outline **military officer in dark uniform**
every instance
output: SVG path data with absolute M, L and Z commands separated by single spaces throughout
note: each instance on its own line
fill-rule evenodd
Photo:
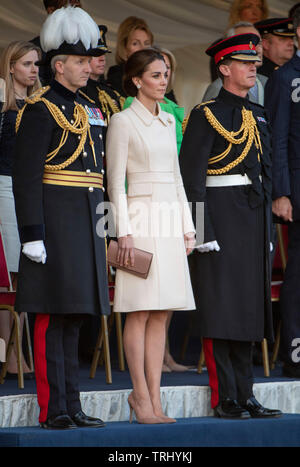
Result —
M 192 204 L 194 213 L 196 203 L 204 203 L 204 238 L 197 240 L 198 248 L 193 254 L 192 280 L 197 308 L 200 314 L 200 331 L 202 336 L 211 392 L 211 402 L 215 416 L 226 418 L 272 417 L 280 415 L 281 411 L 264 408 L 253 396 L 252 353 L 252 341 L 262 341 L 264 336 L 272 337 L 272 323 L 269 276 L 269 260 L 270 244 L 267 229 L 269 225 L 271 197 L 271 168 L 269 130 L 264 108 L 249 101 L 246 95 L 257 79 L 255 62 L 259 60 L 255 47 L 259 40 L 256 34 L 240 34 L 221 41 L 207 49 L 208 55 L 213 56 L 223 82 L 223 87 L 216 99 L 196 106 L 191 113 L 185 132 L 180 154 L 181 171 L 188 199 Z
M 107 280 L 106 251 L 104 233 L 96 213 L 96 208 L 103 200 L 103 154 L 102 119 L 100 110 L 78 94 L 78 89 L 86 84 L 90 71 L 90 58 L 99 53 L 97 46 L 99 35 L 98 26 L 83 9 L 70 7 L 57 10 L 47 18 L 41 32 L 41 43 L 46 55 L 46 61 L 51 63 L 55 78 L 50 86 L 42 89 L 28 99 L 18 116 L 17 127 L 16 159 L 13 180 L 16 210 L 22 248 L 16 305 L 17 310 L 36 314 L 34 336 L 35 369 L 41 428 L 60 429 L 83 427 L 100 427 L 104 425 L 100 419 L 87 416 L 81 410 L 79 387 L 78 341 L 81 322 L 86 315 L 110 314 Z M 78 37 L 70 36 L 69 31 L 82 31 Z
M 104 77 L 105 66 L 106 62 L 105 57 L 106 53 L 111 53 L 108 49 L 106 39 L 107 28 L 104 24 L 99 26 L 100 32 L 100 37 L 98 47 L 99 51 L 102 51 L 101 61 L 102 59 L 104 63 L 97 67 L 99 59 L 98 57 L 93 58 L 91 64 L 92 71 L 86 87 L 82 88 L 81 93 L 94 101 L 101 111 L 104 118 L 105 128 L 109 124 L 110 116 L 121 111 L 125 100 L 119 93 L 106 84 Z
M 293 39 L 295 35 L 293 28 L 293 24 L 291 18 L 271 18 L 255 23 L 255 26 L 261 34 L 264 53 L 263 58 L 263 64 L 259 69 L 259 73 L 269 78 L 273 72 L 275 70 L 291 59 L 294 53 L 294 46 Z

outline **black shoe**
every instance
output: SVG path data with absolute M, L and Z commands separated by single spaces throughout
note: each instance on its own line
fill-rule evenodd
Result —
M 62 429 L 60 430 L 67 429 L 73 429 L 77 428 L 77 426 L 68 415 L 64 414 L 65 415 L 61 415 L 54 417 L 49 417 L 46 422 L 44 422 L 40 423 L 41 428 L 48 429 Z
M 292 378 L 300 378 L 300 367 L 299 365 L 295 366 L 290 365 L 286 363 L 283 365 L 282 372 L 283 376 L 289 377 Z
M 95 428 L 99 427 L 103 427 L 106 425 L 105 424 L 101 419 L 88 416 L 81 411 L 80 411 L 71 417 L 71 418 L 76 425 L 76 426 L 81 427 L 86 427 L 91 428 L 95 427 Z
M 228 419 L 249 419 L 250 417 L 250 413 L 245 409 L 240 406 L 236 400 L 228 399 L 227 399 L 223 401 L 215 408 L 214 409 L 214 416 L 216 417 Z
M 280 410 L 276 409 L 269 409 L 264 407 L 256 400 L 254 396 L 250 397 L 245 403 L 241 403 L 241 406 L 249 412 L 252 418 L 266 418 L 279 417 L 283 414 Z

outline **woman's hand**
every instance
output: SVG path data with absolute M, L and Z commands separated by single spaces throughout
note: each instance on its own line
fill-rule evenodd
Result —
M 193 250 L 196 242 L 195 238 L 195 234 L 194 232 L 190 232 L 186 234 L 184 234 L 184 239 L 186 251 L 186 254 L 189 255 Z
M 127 236 L 120 237 L 118 240 L 118 246 L 117 261 L 120 265 L 121 266 L 128 266 L 130 260 L 130 265 L 134 267 L 134 254 L 133 243 L 133 239 L 131 235 L 127 235 Z

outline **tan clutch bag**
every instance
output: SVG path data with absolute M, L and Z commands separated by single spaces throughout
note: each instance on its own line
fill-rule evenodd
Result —
M 111 240 L 107 252 L 107 256 L 108 262 L 111 266 L 135 275 L 143 279 L 147 279 L 152 261 L 153 257 L 153 254 L 143 250 L 134 247 L 134 266 L 129 265 L 127 266 L 120 266 L 117 262 L 118 242 Z

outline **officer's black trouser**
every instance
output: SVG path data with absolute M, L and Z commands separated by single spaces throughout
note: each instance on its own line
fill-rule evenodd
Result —
M 282 321 L 281 344 L 281 354 L 282 360 L 292 366 L 300 366 L 299 358 L 300 352 L 296 350 L 299 349 L 300 329 L 300 222 L 296 221 L 289 224 L 288 231 L 288 259 L 283 283 L 280 296 L 280 312 Z
M 252 342 L 247 342 L 218 339 L 213 339 L 203 338 L 203 342 L 206 364 L 209 376 L 209 383 L 211 390 L 211 405 L 213 409 L 221 402 L 227 398 L 243 402 L 250 398 L 253 394 L 252 390 L 253 384 L 252 359 Z
M 82 316 L 78 315 L 56 315 L 38 314 L 35 321 L 34 338 L 34 350 L 35 370 L 38 402 L 40 407 L 40 411 L 39 422 L 45 422 L 49 417 L 64 414 L 72 416 L 81 409 L 79 387 L 79 373 L 78 350 L 79 332 L 82 321 Z

